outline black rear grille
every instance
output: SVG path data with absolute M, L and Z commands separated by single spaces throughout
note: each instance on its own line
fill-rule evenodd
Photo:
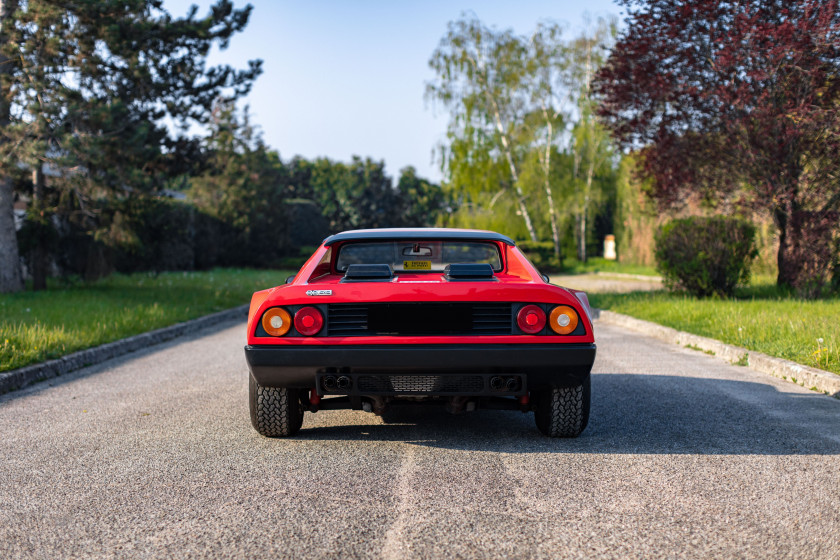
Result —
M 332 304 L 328 306 L 327 336 L 397 335 L 408 336 L 463 335 L 503 335 L 512 333 L 512 316 L 510 303 L 392 303 L 388 304 Z
M 338 305 L 334 304 L 328 306 L 328 333 L 332 336 L 341 336 L 364 335 L 369 334 L 368 329 L 368 305 Z
M 474 334 L 510 334 L 512 331 L 511 303 L 502 303 L 500 304 L 473 304 L 472 315 L 472 329 Z

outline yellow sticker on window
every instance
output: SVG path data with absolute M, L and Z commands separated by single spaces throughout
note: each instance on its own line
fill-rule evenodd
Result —
M 425 261 L 415 260 L 413 261 L 404 261 L 403 266 L 404 270 L 431 270 L 431 261 Z

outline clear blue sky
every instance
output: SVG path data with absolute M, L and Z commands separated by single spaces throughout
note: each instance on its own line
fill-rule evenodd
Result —
M 250 22 L 243 33 L 234 37 L 227 51 L 213 54 L 211 61 L 244 66 L 244 60 L 262 58 L 264 70 L 246 101 L 250 105 L 253 121 L 261 127 L 265 141 L 286 160 L 297 154 L 309 159 L 321 156 L 347 162 L 354 155 L 385 161 L 388 174 L 396 178 L 401 168 L 412 164 L 420 175 L 439 182 L 441 174 L 433 159 L 433 150 L 444 138 L 448 116 L 441 107 L 433 107 L 424 100 L 424 83 L 433 78 L 427 62 L 446 30 L 448 22 L 458 19 L 463 12 L 472 11 L 486 24 L 502 29 L 511 28 L 524 35 L 532 31 L 539 20 L 552 20 L 563 23 L 570 37 L 581 31 L 586 13 L 593 17 L 622 14 L 612 0 L 545 0 L 465 2 L 458 0 L 355 0 L 252 1 L 254 8 Z M 200 16 L 206 13 L 211 1 L 165 0 L 165 7 L 174 16 L 184 16 L 191 4 L 198 4 Z M 234 1 L 239 8 L 248 2 Z

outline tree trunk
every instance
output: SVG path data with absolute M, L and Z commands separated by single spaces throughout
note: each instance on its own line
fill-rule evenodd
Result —
M 588 131 L 586 144 L 583 148 L 586 154 L 587 163 L 586 176 L 581 210 L 578 222 L 579 229 L 578 234 L 578 259 L 585 264 L 587 260 L 586 241 L 588 205 L 589 205 L 598 149 L 598 145 L 595 140 L 595 126 L 594 117 L 584 108 L 591 103 L 590 93 L 593 73 L 592 50 L 593 45 L 592 41 L 586 41 L 586 52 L 585 75 L 583 85 L 583 91 L 579 100 L 579 106 L 581 118 L 585 119 L 584 125 Z M 583 156 L 576 147 L 575 177 Z
M 554 204 L 550 181 L 551 143 L 553 136 L 553 127 L 549 118 L 547 109 L 544 105 L 542 109 L 546 121 L 547 131 L 546 149 L 543 161 L 545 182 L 544 186 L 546 193 L 554 246 L 554 254 L 556 259 L 560 262 L 560 240 L 556 212 Z
M 20 291 L 23 287 L 20 269 L 20 264 L 14 219 L 14 191 L 11 178 L 7 176 L 0 176 L 0 292 L 13 292 Z M 17 9 L 17 0 L 0 0 L 0 47 L 4 46 L 7 40 L 5 31 L 11 16 Z M 5 128 L 10 123 L 10 104 L 4 92 L 0 92 L 0 129 Z M 0 76 L 11 74 L 13 61 L 0 54 Z
M 513 159 L 512 148 L 503 124 L 497 101 L 489 92 L 485 94 L 493 106 L 493 115 L 496 127 L 499 134 L 511 174 L 512 181 L 517 194 L 517 200 L 520 213 L 522 216 L 529 234 L 531 241 L 536 242 L 537 236 L 526 205 L 524 193 L 519 182 L 518 172 Z
M 0 178 L 0 293 L 20 291 L 23 287 L 20 268 L 20 264 L 14 220 L 14 194 L 11 180 L 7 177 Z
M 779 246 L 777 254 L 777 265 L 778 269 L 777 280 L 777 286 L 784 287 L 793 287 L 797 286 L 799 278 L 799 273 L 794 252 L 795 245 L 793 237 L 797 233 L 791 230 L 791 213 L 788 209 L 781 207 L 774 208 L 774 220 L 779 232 Z
M 580 259 L 582 263 L 586 263 L 587 259 L 586 244 L 587 221 L 588 207 L 589 204 L 595 165 L 594 156 L 595 158 L 594 150 L 590 150 L 590 158 L 584 195 L 583 207 L 581 215 L 580 248 Z M 590 145 L 593 143 L 590 138 Z
M 512 179 L 517 195 L 517 200 L 520 212 L 525 222 L 531 241 L 536 242 L 538 239 L 526 205 L 524 193 L 520 184 L 517 170 L 512 155 L 512 149 L 508 140 L 507 135 L 504 131 L 501 121 L 497 113 L 496 117 L 497 129 L 499 130 L 501 139 L 511 174 Z
M 46 283 L 47 273 L 47 252 L 45 247 L 44 230 L 49 224 L 40 223 L 38 230 L 39 235 L 32 253 L 31 270 L 34 291 L 45 290 L 47 287 Z M 41 213 L 40 220 L 44 219 L 43 213 L 44 197 L 44 177 L 41 164 L 38 164 L 33 172 L 33 201 L 32 199 L 33 210 Z
M 586 263 L 587 256 L 586 253 L 586 211 L 582 212 L 578 221 L 579 226 L 578 237 L 578 258 L 581 263 Z

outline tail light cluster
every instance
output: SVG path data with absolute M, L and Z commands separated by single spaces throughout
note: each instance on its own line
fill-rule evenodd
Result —
M 527 334 L 536 334 L 542 332 L 548 323 L 549 330 L 558 335 L 567 335 L 574 332 L 579 322 L 578 314 L 572 307 L 565 305 L 557 305 L 550 309 L 548 316 L 542 307 L 534 304 L 529 304 L 522 307 L 516 314 L 516 323 L 520 330 Z M 263 314 L 261 321 L 262 327 L 269 336 L 280 337 L 288 334 L 293 326 L 299 335 L 306 336 L 315 336 L 324 328 L 324 318 L 322 312 L 315 307 L 305 306 L 293 314 L 281 307 L 272 307 Z
M 579 321 L 578 315 L 572 307 L 564 305 L 557 305 L 551 309 L 548 317 L 542 308 L 533 304 L 522 307 L 519 311 L 516 318 L 517 325 L 522 331 L 528 334 L 535 334 L 541 332 L 548 322 L 549 329 L 555 333 L 561 335 L 567 335 L 573 332 L 578 325 Z
M 275 307 L 271 308 L 264 313 L 262 318 L 261 323 L 267 334 L 277 337 L 286 335 L 290 330 L 293 324 L 298 333 L 305 336 L 313 336 L 320 332 L 324 324 L 324 319 L 322 313 L 315 307 L 308 306 L 300 309 L 295 313 L 293 319 L 289 312 L 285 309 L 280 307 Z

